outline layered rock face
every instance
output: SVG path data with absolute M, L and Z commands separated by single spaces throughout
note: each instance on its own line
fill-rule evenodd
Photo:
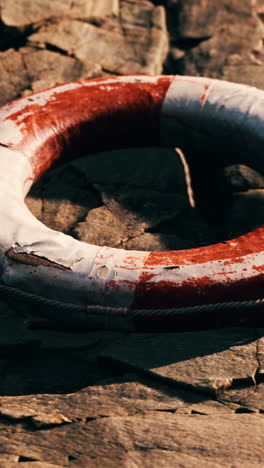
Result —
M 3 48 L 11 46 L 0 55 L 1 70 L 0 75 L 1 89 L 0 104 L 26 93 L 33 92 L 65 82 L 112 74 L 158 74 L 162 72 L 162 67 L 168 52 L 168 37 L 165 10 L 162 6 L 154 6 L 150 1 L 112 0 L 85 0 L 77 2 L 56 0 L 56 2 L 50 1 L 28 2 L 29 1 L 15 2 L 4 1 L 1 8 Z M 12 37 L 16 47 L 12 49 Z
M 220 313 L 219 329 L 207 329 L 202 318 L 170 333 L 139 333 L 91 331 L 88 323 L 74 316 L 70 322 L 50 307 L 22 301 L 15 296 L 0 298 L 0 468 L 125 467 L 258 467 L 263 465 L 264 351 L 262 311 L 258 314 L 240 312 L 223 323 Z M 258 0 L 34 0 L 1 0 L 0 56 L 0 104 L 61 83 L 95 77 L 128 74 L 186 74 L 206 76 L 244 83 L 264 89 L 264 0 Z M 231 238 L 254 228 L 264 221 L 264 175 L 240 163 L 217 169 L 213 163 L 206 168 L 198 162 L 190 181 L 181 157 L 174 149 L 144 148 L 129 149 L 91 155 L 47 173 L 31 191 L 26 201 L 33 214 L 47 225 L 86 242 L 128 249 L 149 250 L 185 249 Z

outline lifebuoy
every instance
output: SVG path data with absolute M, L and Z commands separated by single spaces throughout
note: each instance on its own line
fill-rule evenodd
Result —
M 251 87 L 205 78 L 174 76 L 130 76 L 99 79 L 66 84 L 11 102 L 0 109 L 0 215 L 1 279 L 4 284 L 36 294 L 65 302 L 136 308 L 168 308 L 225 301 L 254 299 L 261 296 L 264 283 L 264 227 L 259 228 L 238 238 L 219 244 L 184 251 L 150 252 L 128 251 L 86 244 L 46 227 L 29 212 L 24 203 L 24 198 L 30 187 L 58 157 L 78 157 L 84 152 L 128 146 L 147 145 L 178 146 L 188 154 L 194 148 L 204 151 L 210 149 L 213 158 L 225 162 L 227 151 L 240 161 L 261 170 L 264 166 L 264 92 Z

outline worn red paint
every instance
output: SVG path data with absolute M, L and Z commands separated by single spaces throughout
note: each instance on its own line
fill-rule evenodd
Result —
M 193 280 L 187 281 L 180 285 L 176 282 L 166 281 L 161 281 L 154 283 L 143 282 L 140 280 L 137 287 L 132 309 L 139 308 L 145 309 L 152 308 L 169 308 L 221 302 L 228 301 L 234 301 L 258 299 L 264 286 L 264 268 L 261 274 L 251 278 L 242 278 L 233 282 L 227 281 L 223 283 L 216 282 L 209 276 L 202 277 L 197 280 Z
M 46 105 L 30 104 L 24 109 L 14 113 L 8 118 L 19 125 L 23 134 L 23 140 L 13 147 L 22 151 L 26 154 L 30 155 L 36 180 L 48 169 L 53 162 L 61 156 L 70 159 L 89 152 L 116 148 L 117 147 L 153 144 L 158 144 L 159 136 L 159 114 L 167 90 L 173 77 L 161 77 L 155 82 L 119 82 L 118 77 L 116 82 L 111 77 L 111 83 L 106 79 L 95 80 L 94 86 L 84 86 L 59 92 L 59 86 L 56 90 L 56 94 L 48 100 Z
M 74 88 L 57 87 L 44 104 L 30 102 L 21 110 L 14 112 L 7 118 L 13 122 L 21 129 L 22 137 L 19 143 L 10 142 L 10 146 L 21 151 L 31 159 L 35 182 L 53 162 L 61 157 L 70 159 L 89 152 L 128 146 L 149 145 L 159 144 L 160 111 L 168 88 L 174 78 L 163 76 L 151 81 L 123 81 L 119 78 L 108 79 L 102 78 L 92 81 L 88 87 L 84 85 Z M 121 294 L 127 290 L 135 291 L 135 298 L 132 307 L 149 308 L 172 307 L 219 302 L 231 300 L 242 300 L 258 298 L 264 286 L 264 264 L 251 267 L 257 272 L 256 276 L 244 278 L 232 279 L 230 265 L 246 263 L 242 271 L 247 271 L 246 255 L 261 254 L 264 250 L 264 226 L 236 239 L 218 244 L 184 251 L 152 252 L 147 255 L 142 266 L 142 257 L 136 253 L 126 255 L 122 260 L 122 265 L 115 264 L 115 269 L 139 272 L 139 278 L 132 281 L 123 278 L 104 282 L 104 287 L 107 294 Z M 195 279 L 191 277 L 185 281 L 180 280 L 181 270 L 186 265 L 207 264 L 207 274 Z M 103 261 L 115 260 L 115 251 L 110 248 L 99 255 L 94 265 L 102 266 Z M 164 279 L 166 275 L 162 276 L 162 269 L 181 269 L 173 281 Z M 223 270 L 217 273 L 218 279 L 210 271 L 210 262 L 222 262 Z M 23 254 L 17 254 L 11 258 L 24 264 L 30 257 Z M 206 100 L 209 84 L 205 84 L 200 98 L 202 107 Z M 196 78 L 187 78 L 185 82 L 196 83 Z
M 163 266 L 184 265 L 202 263 L 220 260 L 226 260 L 225 265 L 232 264 L 234 260 L 242 263 L 244 255 L 255 253 L 264 252 L 264 225 L 255 230 L 235 239 L 222 243 L 186 250 L 163 252 L 150 252 L 143 266 L 149 267 L 159 265 Z
M 120 292 L 123 288 L 124 285 L 126 288 L 127 289 L 133 290 L 135 285 L 136 284 L 132 281 L 122 279 L 121 281 L 113 280 L 107 281 L 105 284 L 105 289 L 106 291 L 115 292 Z

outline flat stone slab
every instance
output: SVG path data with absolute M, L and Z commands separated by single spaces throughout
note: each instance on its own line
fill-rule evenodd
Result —
M 129 369 L 140 370 L 171 383 L 173 385 L 178 385 L 204 392 L 217 394 L 226 388 L 231 387 L 239 382 L 245 385 L 255 385 L 255 376 L 258 366 L 256 355 L 257 340 L 253 329 L 226 329 L 214 331 L 200 331 L 184 333 L 174 333 L 153 335 L 149 334 L 132 334 L 124 339 L 119 343 L 114 343 L 104 350 L 102 357 L 110 363 L 121 363 Z
M 115 467 L 140 466 L 152 467 L 160 466 L 161 460 L 165 467 L 185 466 L 224 467 L 236 466 L 239 459 L 239 465 L 246 468 L 261 466 L 263 458 L 263 442 L 264 420 L 263 415 L 233 415 L 227 414 L 211 417 L 200 415 L 183 415 L 158 413 L 158 414 L 140 417 L 103 417 L 99 419 L 56 427 L 51 430 L 39 431 L 26 431 L 23 423 L 17 426 L 17 431 L 8 423 L 1 423 L 1 431 L 0 440 L 2 452 L 28 457 L 33 461 L 41 461 L 69 467 L 78 465 Z

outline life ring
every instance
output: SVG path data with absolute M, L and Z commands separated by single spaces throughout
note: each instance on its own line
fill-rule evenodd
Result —
M 178 146 L 188 153 L 195 147 L 203 151 L 210 148 L 213 157 L 224 162 L 227 147 L 228 155 L 239 156 L 239 161 L 261 170 L 264 166 L 264 92 L 255 88 L 212 79 L 180 76 L 126 76 L 97 79 L 66 84 L 13 101 L 0 109 L 0 251 L 1 283 L 35 294 L 57 300 L 79 304 L 98 304 L 103 306 L 139 308 L 170 308 L 223 301 L 255 299 L 261 296 L 264 283 L 264 227 L 259 228 L 238 238 L 214 245 L 182 251 L 152 252 L 128 251 L 86 244 L 46 227 L 31 214 L 24 203 L 24 198 L 31 186 L 50 166 L 59 157 L 80 156 L 83 152 L 141 145 Z

